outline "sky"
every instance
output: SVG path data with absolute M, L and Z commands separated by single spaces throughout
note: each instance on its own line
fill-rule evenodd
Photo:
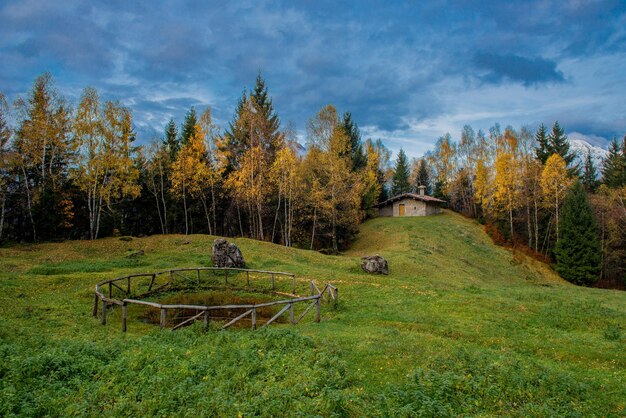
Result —
M 557 119 L 568 133 L 581 136 L 593 144 L 606 147 L 608 140 L 626 134 L 626 1 L 389 1 L 302 0 L 298 1 L 98 1 L 0 0 L 0 90 L 11 100 L 26 96 L 36 76 L 50 71 L 60 92 L 76 105 L 85 86 L 94 86 L 104 99 L 119 100 L 132 109 L 139 142 L 146 143 L 161 136 L 165 125 L 172 116 L 179 124 L 192 105 L 200 111 L 210 105 L 216 122 L 226 128 L 244 88 L 252 87 L 258 72 L 262 71 L 282 124 L 294 123 L 302 143 L 306 140 L 306 122 L 325 105 L 334 104 L 340 112 L 350 111 L 365 138 L 382 139 L 391 150 L 405 149 L 410 156 L 421 156 L 446 132 L 459 139 L 463 125 L 486 131 L 493 125 L 536 128 L 541 122 L 549 126 Z

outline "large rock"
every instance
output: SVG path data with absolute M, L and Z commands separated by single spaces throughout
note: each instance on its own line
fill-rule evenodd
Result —
M 245 262 L 241 252 L 235 244 L 231 243 L 224 239 L 216 239 L 212 246 L 212 259 L 214 267 L 226 267 L 245 268 Z
M 368 256 L 362 257 L 362 261 L 361 265 L 362 269 L 368 273 L 375 274 L 381 274 L 388 275 L 388 265 L 387 261 L 382 256 L 378 255 Z

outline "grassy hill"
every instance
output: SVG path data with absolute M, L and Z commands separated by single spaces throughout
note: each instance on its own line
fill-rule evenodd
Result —
M 339 286 L 339 308 L 323 307 L 321 324 L 306 322 L 297 326 L 281 325 L 260 331 L 236 330 L 203 332 L 199 324 L 176 332 L 160 331 L 154 325 L 132 320 L 127 334 L 120 333 L 119 312 L 113 312 L 106 327 L 91 316 L 94 284 L 101 279 L 174 267 L 209 266 L 211 236 L 158 236 L 122 241 L 116 238 L 0 248 L 0 415 L 241 415 L 434 416 L 503 414 L 525 416 L 622 416 L 626 415 L 626 293 L 576 287 L 565 282 L 542 264 L 495 246 L 476 223 L 448 211 L 444 215 L 422 218 L 380 218 L 366 222 L 355 245 L 343 256 L 331 256 L 244 239 L 235 239 L 251 268 L 279 270 Z M 389 276 L 369 276 L 360 271 L 360 255 L 379 253 L 390 261 Z M 145 257 L 131 260 L 125 257 L 129 251 L 145 250 Z

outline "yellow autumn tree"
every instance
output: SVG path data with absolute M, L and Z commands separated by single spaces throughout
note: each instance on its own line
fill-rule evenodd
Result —
M 130 111 L 118 102 L 107 102 L 101 108 L 97 91 L 92 88 L 85 88 L 74 121 L 73 127 L 76 150 L 76 164 L 71 173 L 76 184 L 87 196 L 90 238 L 94 239 L 98 237 L 102 212 L 107 206 L 110 210 L 113 204 L 127 197 L 137 197 L 140 193 L 141 189 L 138 183 L 139 171 L 135 166 L 133 158 L 134 151 L 131 145 L 134 138 Z
M 496 212 L 504 213 L 508 214 L 511 238 L 514 238 L 513 212 L 520 206 L 521 188 L 521 180 L 519 164 L 512 152 L 501 152 L 496 156 L 493 198 L 493 207 Z
M 541 186 L 543 194 L 543 199 L 544 205 L 554 211 L 555 215 L 556 236 L 558 241 L 559 233 L 559 212 L 561 203 L 563 200 L 571 183 L 568 173 L 566 162 L 559 154 L 554 154 L 549 157 L 541 174 Z
M 294 198 L 296 194 L 297 180 L 297 158 L 294 151 L 288 146 L 283 146 L 277 153 L 274 161 L 270 169 L 270 178 L 277 193 L 277 203 L 272 232 L 272 242 L 274 240 L 277 224 L 280 223 L 280 229 L 283 244 L 288 247 L 292 245 L 291 235 L 292 236 L 294 213 Z M 282 222 L 279 216 L 282 211 Z
M 172 166 L 172 177 L 171 175 L 172 188 L 174 196 L 183 201 L 183 206 L 185 217 L 185 234 L 189 234 L 188 205 L 187 199 L 199 198 L 203 203 L 207 220 L 208 228 L 211 229 L 211 222 L 209 218 L 206 200 L 205 188 L 213 174 L 207 162 L 207 151 L 204 140 L 205 135 L 202 129 L 199 125 L 195 125 L 193 133 L 186 144 L 180 150 Z

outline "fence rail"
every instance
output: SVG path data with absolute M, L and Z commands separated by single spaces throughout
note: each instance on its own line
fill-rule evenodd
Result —
M 262 328 L 274 322 L 284 314 L 289 311 L 289 323 L 296 325 L 315 307 L 315 321 L 320 322 L 322 300 L 337 306 L 338 300 L 338 289 L 331 284 L 327 284 L 320 290 L 314 280 L 308 280 L 309 296 L 297 295 L 298 283 L 295 274 L 263 270 L 235 268 L 205 267 L 167 269 L 155 273 L 134 274 L 106 280 L 96 284 L 93 311 L 94 318 L 98 316 L 98 305 L 101 304 L 100 317 L 102 325 L 107 324 L 107 310 L 115 306 L 122 306 L 122 331 L 127 332 L 128 312 L 128 305 L 142 305 L 160 310 L 160 329 L 166 328 L 168 311 L 183 310 L 195 310 L 196 314 L 173 326 L 173 331 L 199 320 L 203 320 L 205 329 L 209 326 L 210 319 L 209 312 L 224 310 L 245 310 L 221 327 L 225 329 L 249 317 L 253 331 L 258 328 L 257 309 L 272 306 L 284 305 L 281 310 L 260 326 Z M 201 272 L 211 272 L 223 276 L 224 286 L 229 286 L 229 274 L 245 274 L 246 289 L 250 289 L 250 282 L 259 280 L 268 282 L 272 293 L 278 295 L 292 296 L 288 299 L 254 304 L 208 305 L 162 304 L 141 299 L 165 289 L 176 289 L 177 279 L 186 285 L 193 284 L 197 286 L 201 285 Z M 277 291 L 277 280 L 286 279 L 290 287 L 291 293 Z M 298 304 L 307 305 L 296 320 L 294 308 Z M 143 284 L 146 292 L 135 295 Z M 157 279 L 164 276 L 166 279 L 164 283 L 158 283 Z M 123 298 L 115 298 L 114 293 L 122 293 Z M 194 277 L 190 277 L 190 273 L 195 273 Z M 141 280 L 150 280 L 142 283 Z

